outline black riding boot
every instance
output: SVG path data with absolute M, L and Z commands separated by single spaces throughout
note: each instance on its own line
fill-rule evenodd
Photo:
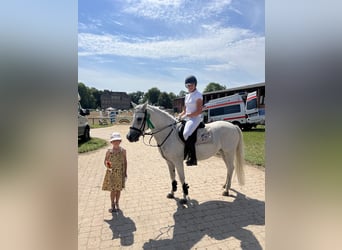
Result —
M 186 142 L 185 140 L 185 152 L 187 152 L 187 159 L 186 163 L 188 167 L 189 166 L 197 165 L 197 161 L 195 147 L 195 142 L 190 136 Z

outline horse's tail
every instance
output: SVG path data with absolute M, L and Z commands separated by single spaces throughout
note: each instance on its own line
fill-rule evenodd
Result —
M 243 137 L 241 129 L 237 126 L 236 125 L 239 135 L 239 139 L 238 144 L 236 150 L 236 158 L 235 156 L 236 162 L 235 166 L 236 168 L 236 172 L 239 184 L 244 186 L 245 182 L 244 161 L 244 148 Z

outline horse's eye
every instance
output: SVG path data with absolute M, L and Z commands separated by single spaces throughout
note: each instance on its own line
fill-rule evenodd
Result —
M 137 122 L 141 122 L 142 120 L 143 119 L 139 117 L 138 119 L 137 117 Z

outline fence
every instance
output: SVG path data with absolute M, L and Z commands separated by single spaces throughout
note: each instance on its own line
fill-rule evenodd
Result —
M 90 125 L 100 125 L 117 124 L 130 124 L 132 121 L 132 116 L 116 116 L 114 121 L 109 117 L 88 117 L 88 121 Z

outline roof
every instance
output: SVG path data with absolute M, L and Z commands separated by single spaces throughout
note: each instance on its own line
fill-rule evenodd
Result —
M 255 84 L 245 85 L 243 86 L 232 88 L 221 90 L 216 91 L 208 92 L 203 93 L 203 95 L 218 93 L 230 91 L 242 90 L 243 89 L 248 89 L 252 88 L 265 86 L 265 83 L 257 83 Z
M 205 95 L 216 94 L 220 93 L 233 91 L 244 90 L 258 87 L 262 87 L 265 86 L 265 82 L 261 83 L 259 83 L 247 85 L 239 86 L 241 87 L 230 88 L 222 90 L 207 92 L 201 94 Z M 182 97 L 175 98 L 175 100 L 178 99 L 184 99 L 184 96 Z

